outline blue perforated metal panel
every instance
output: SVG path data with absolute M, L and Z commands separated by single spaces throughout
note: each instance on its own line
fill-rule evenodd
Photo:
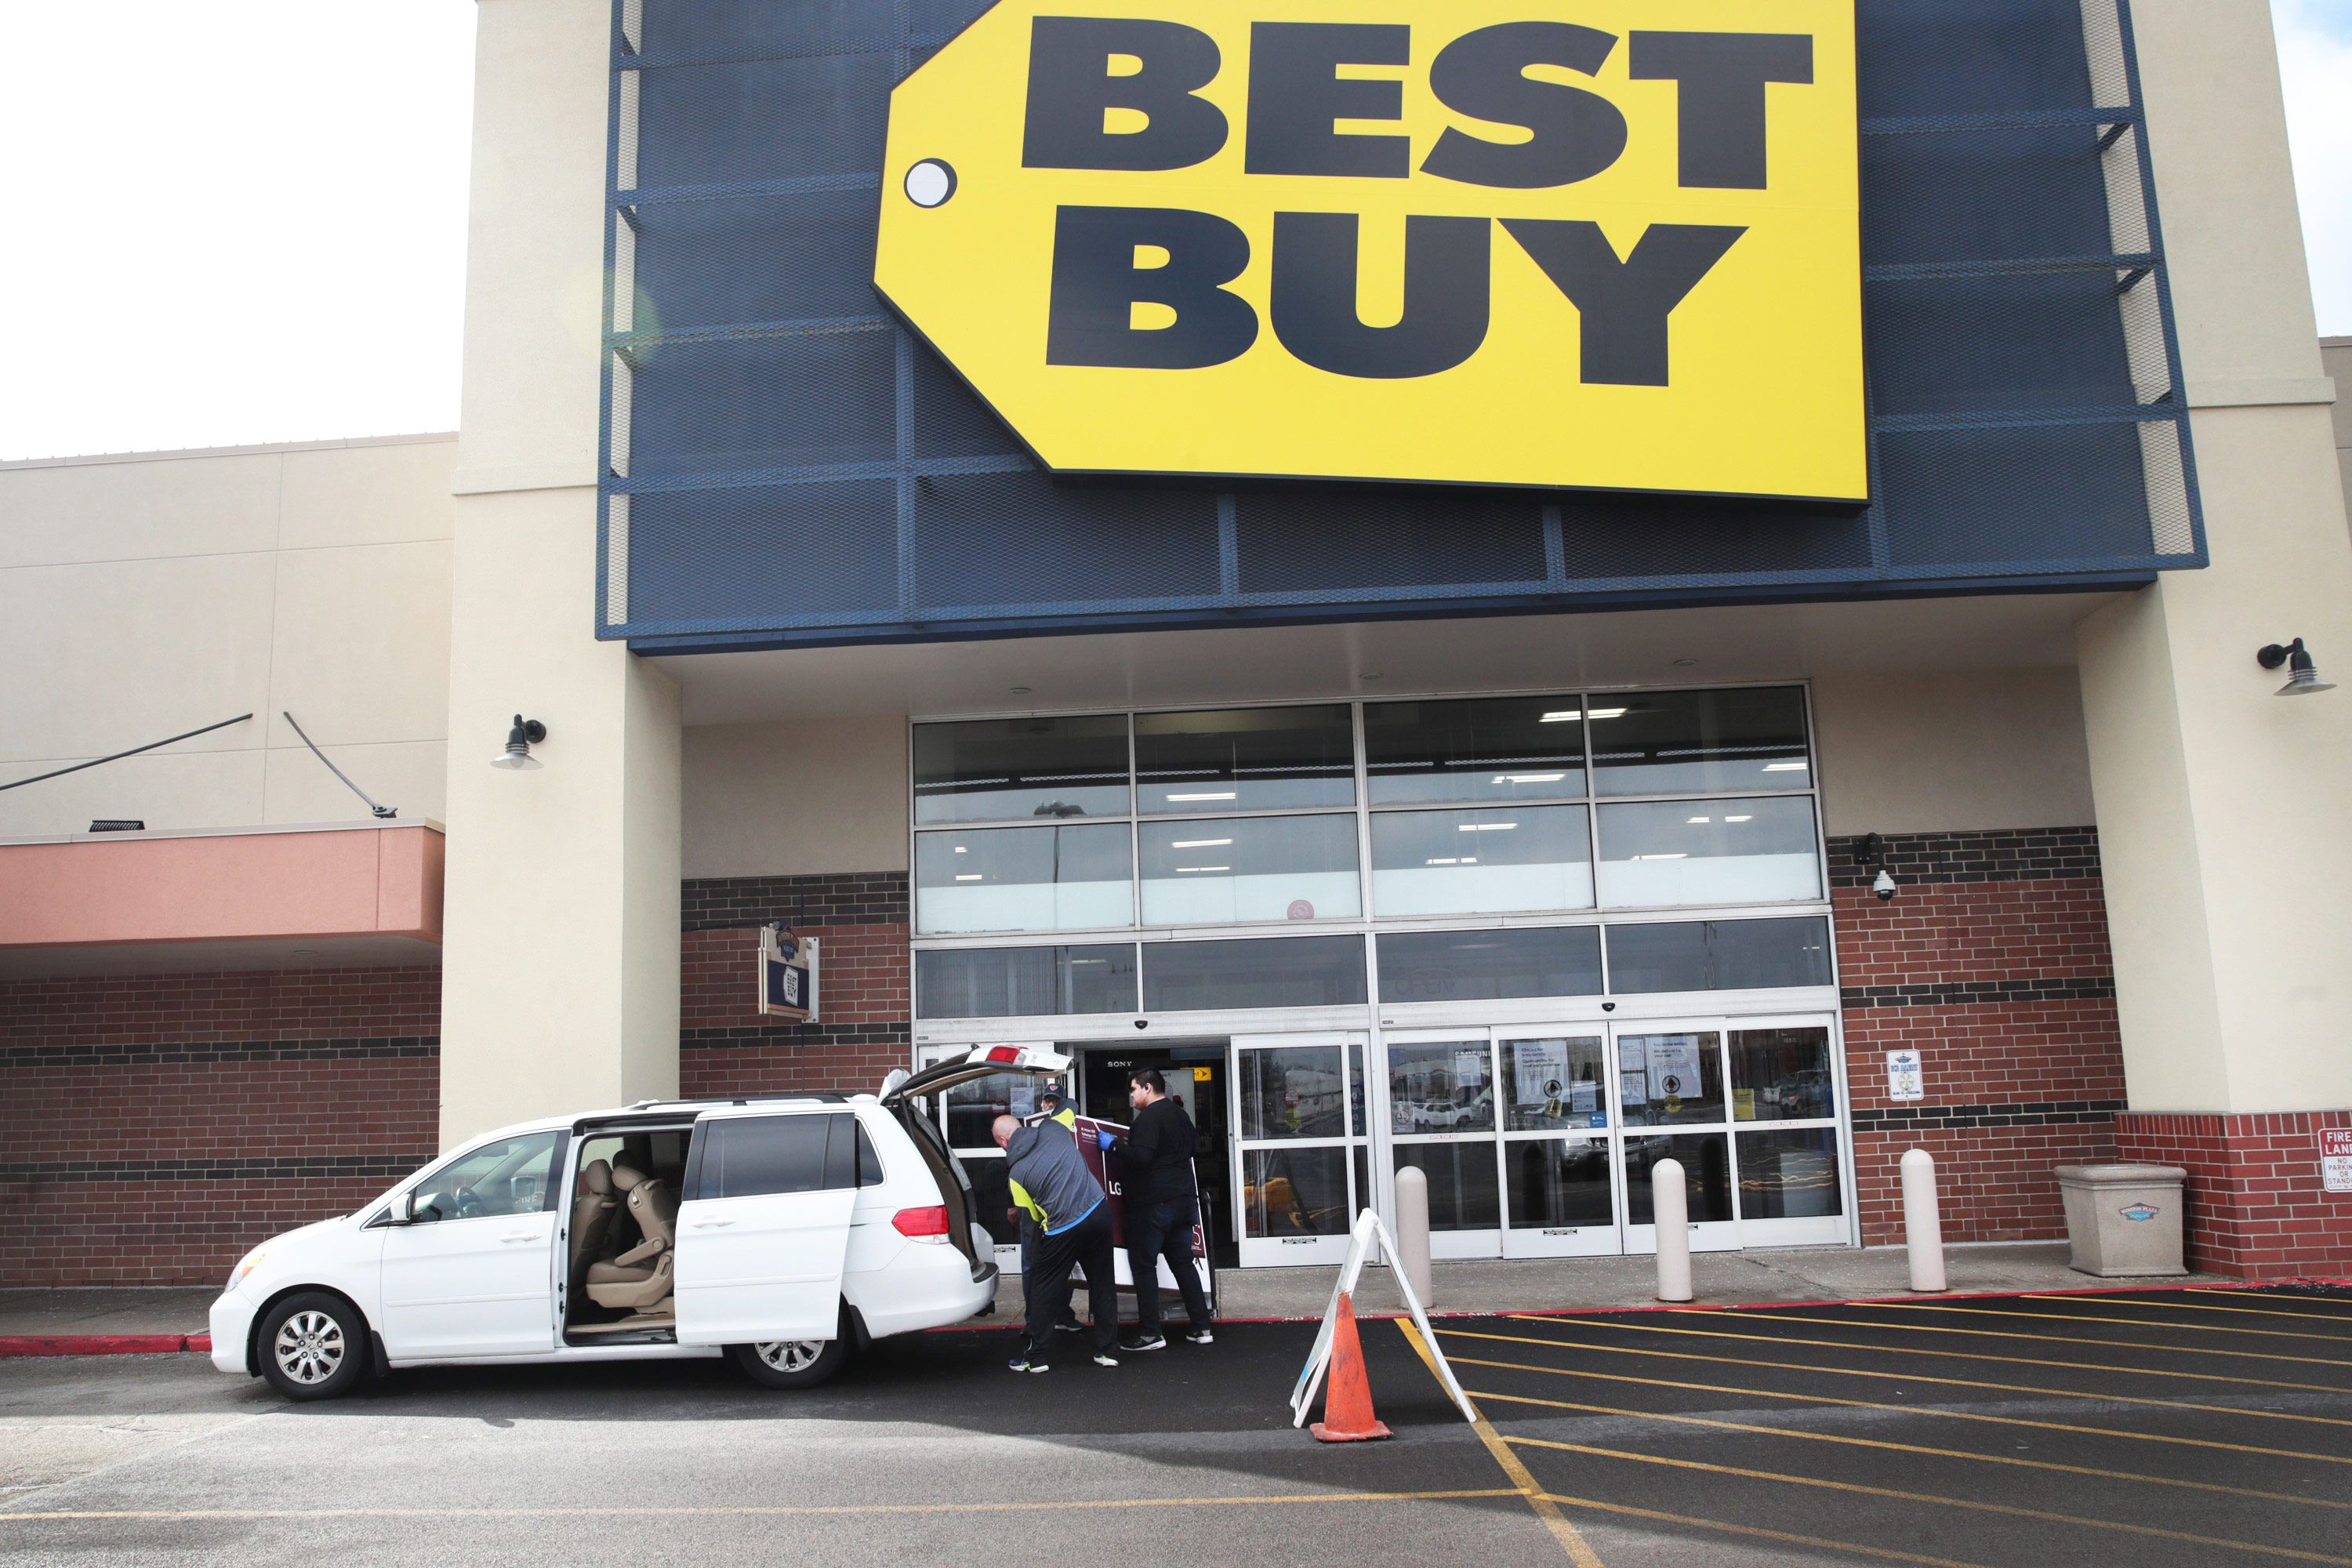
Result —
M 870 284 L 889 88 L 984 8 L 982 0 L 615 0 L 599 636 L 673 650 L 1776 597 L 1811 598 L 2129 583 L 2206 559 L 2126 0 L 1860 0 L 1865 283 L 1874 503 L 1864 512 L 1696 499 L 1329 486 L 1234 489 L 1053 481 L 946 368 L 889 318 Z

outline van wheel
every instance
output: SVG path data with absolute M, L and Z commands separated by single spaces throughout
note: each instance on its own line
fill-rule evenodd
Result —
M 339 1397 L 352 1392 L 368 1374 L 371 1355 L 369 1336 L 364 1319 L 348 1300 L 325 1291 L 302 1291 L 285 1298 L 266 1313 L 257 1342 L 261 1374 L 277 1392 L 290 1400 L 308 1401 Z
M 837 1374 L 849 1359 L 850 1344 L 845 1336 L 827 1341 L 785 1341 L 738 1345 L 730 1348 L 737 1363 L 752 1380 L 769 1388 L 804 1389 L 821 1385 Z

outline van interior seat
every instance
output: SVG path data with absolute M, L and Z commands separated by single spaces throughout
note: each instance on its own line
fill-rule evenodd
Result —
M 614 1189 L 625 1194 L 629 1214 L 638 1226 L 643 1239 L 610 1261 L 591 1262 L 585 1275 L 585 1291 L 594 1303 L 607 1308 L 646 1310 L 664 1302 L 672 1292 L 677 1200 L 667 1184 L 628 1165 L 614 1165 L 610 1174 Z
M 612 1227 L 616 1208 L 611 1166 L 601 1159 L 589 1163 L 581 1173 L 581 1189 L 575 1197 L 571 1220 L 569 1278 L 572 1297 L 577 1298 L 590 1265 L 600 1256 Z

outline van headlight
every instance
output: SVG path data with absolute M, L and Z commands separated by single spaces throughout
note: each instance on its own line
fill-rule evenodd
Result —
M 257 1249 L 245 1256 L 234 1268 L 227 1282 L 226 1289 L 235 1290 L 265 1260 L 266 1251 Z

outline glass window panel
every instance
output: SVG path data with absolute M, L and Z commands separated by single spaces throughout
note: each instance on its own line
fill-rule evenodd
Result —
M 1512 1140 L 1505 1143 L 1504 1164 L 1512 1229 L 1567 1229 L 1614 1226 L 1607 1141 L 1570 1137 Z
M 1716 1223 L 1733 1220 L 1727 1134 L 1719 1132 L 1696 1135 L 1628 1137 L 1623 1143 L 1629 1223 L 1639 1226 L 1654 1225 L 1654 1207 L 1651 1172 L 1655 1164 L 1670 1157 L 1682 1164 L 1685 1174 L 1688 1220 L 1693 1223 Z
M 1058 819 L 1125 816 L 1129 802 L 1127 720 L 1122 715 L 1080 717 L 1033 718 L 917 725 L 912 740 L 915 820 L 919 825 L 1035 817 Z
M 1368 704 L 1364 712 L 1369 795 L 1371 805 L 1475 803 L 1581 796 L 1586 793 L 1581 699 L 1563 697 Z
M 1370 818 L 1375 913 L 1384 918 L 1592 908 L 1593 882 L 1586 811 L 1583 805 L 1379 814 Z
M 950 1145 L 959 1150 L 987 1152 L 993 1150 L 992 1125 L 996 1117 L 1006 1114 L 1024 1119 L 1036 1113 L 1038 1097 L 1049 1089 L 1067 1092 L 1062 1079 L 1024 1073 L 995 1074 L 950 1088 L 945 1093 L 946 1130 Z
M 1425 1044 L 1392 1043 L 1387 1046 L 1391 1131 L 1401 1134 L 1491 1131 L 1496 1123 L 1489 1042 L 1481 1037 L 1464 1040 Z
M 835 1122 L 855 1119 L 831 1116 L 794 1115 L 745 1120 L 723 1119 L 710 1124 L 707 1133 L 712 1143 L 702 1163 L 700 1197 L 725 1198 L 814 1192 L 827 1188 L 827 1151 Z M 855 1185 L 854 1171 L 849 1181 L 839 1184 Z
M 1603 1041 L 1597 1037 L 1506 1040 L 1502 1046 L 1503 1080 L 1507 1131 L 1534 1131 L 1605 1128 L 1609 1123 Z
M 1245 1150 L 1243 1154 L 1244 1187 L 1243 1191 L 1244 1235 L 1253 1239 L 1347 1235 L 1352 1221 L 1348 1191 L 1348 1150 L 1339 1147 L 1297 1149 Z
M 1423 1172 L 1427 1181 L 1431 1230 L 1437 1232 L 1497 1229 L 1500 1225 L 1499 1183 L 1495 1142 L 1485 1140 L 1461 1143 L 1397 1145 L 1394 1149 L 1395 1169 L 1417 1168 Z
M 1142 868 L 1142 914 L 1146 925 L 1190 925 L 1354 918 L 1361 914 L 1359 843 L 1354 816 L 1333 816 L 1144 823 L 1139 830 Z
M 1348 704 L 1138 715 L 1134 723 L 1140 811 L 1147 815 L 1351 805 L 1355 802 L 1353 726 Z
M 1528 997 L 1595 995 L 1601 991 L 1601 937 L 1597 927 L 1387 933 L 1377 936 L 1381 993 L 1384 1002 L 1468 1001 Z
M 1782 1121 L 1831 1119 L 1836 1112 L 1828 1028 L 1808 1027 L 1732 1031 L 1730 1044 L 1735 1121 Z
M 1798 790 L 1811 788 L 1802 691 L 1795 688 L 1595 695 L 1590 699 L 1596 794 L 1609 795 Z
M 1133 1012 L 1137 1006 L 1137 965 L 1133 943 L 1111 945 L 1055 946 L 923 952 L 916 954 L 916 1016 L 927 1018 L 1015 1017 Z
M 1242 1050 L 1239 1054 L 1240 1137 L 1244 1140 L 1340 1138 L 1347 1134 L 1347 1087 L 1342 1076 L 1340 1049 L 1336 1044 Z
M 1835 1216 L 1843 1212 L 1836 1131 L 1831 1128 L 1740 1132 L 1738 1139 L 1740 1217 L 1747 1220 Z
M 917 837 L 916 913 L 919 934 L 1080 929 L 1132 925 L 1131 845 L 1127 826 L 1105 824 L 1078 826 L 1029 827 L 926 833 Z
M 1149 1012 L 1250 1008 L 1362 1005 L 1368 995 L 1362 941 L 1354 935 L 1331 937 L 1148 943 L 1143 952 L 1144 1010 Z
M 1622 1035 L 1618 1039 L 1620 1093 L 1623 1124 L 1630 1127 L 1719 1123 L 1727 1120 L 1718 1036 L 1711 1032 Z
M 552 1206 L 555 1163 L 565 1135 L 550 1131 L 500 1140 L 459 1156 L 415 1184 L 412 1189 L 417 1216 L 443 1220 L 508 1216 L 535 1213 Z
M 1612 991 L 1628 994 L 1684 991 L 1741 990 L 1828 985 L 1832 981 L 1827 920 L 1803 919 L 1667 923 L 1612 926 L 1607 930 Z
M 1607 805 L 1600 807 L 1600 890 L 1602 905 L 1612 908 L 1781 902 L 1820 898 L 1820 846 L 1815 835 L 1812 803 L 1808 799 L 1748 800 Z

